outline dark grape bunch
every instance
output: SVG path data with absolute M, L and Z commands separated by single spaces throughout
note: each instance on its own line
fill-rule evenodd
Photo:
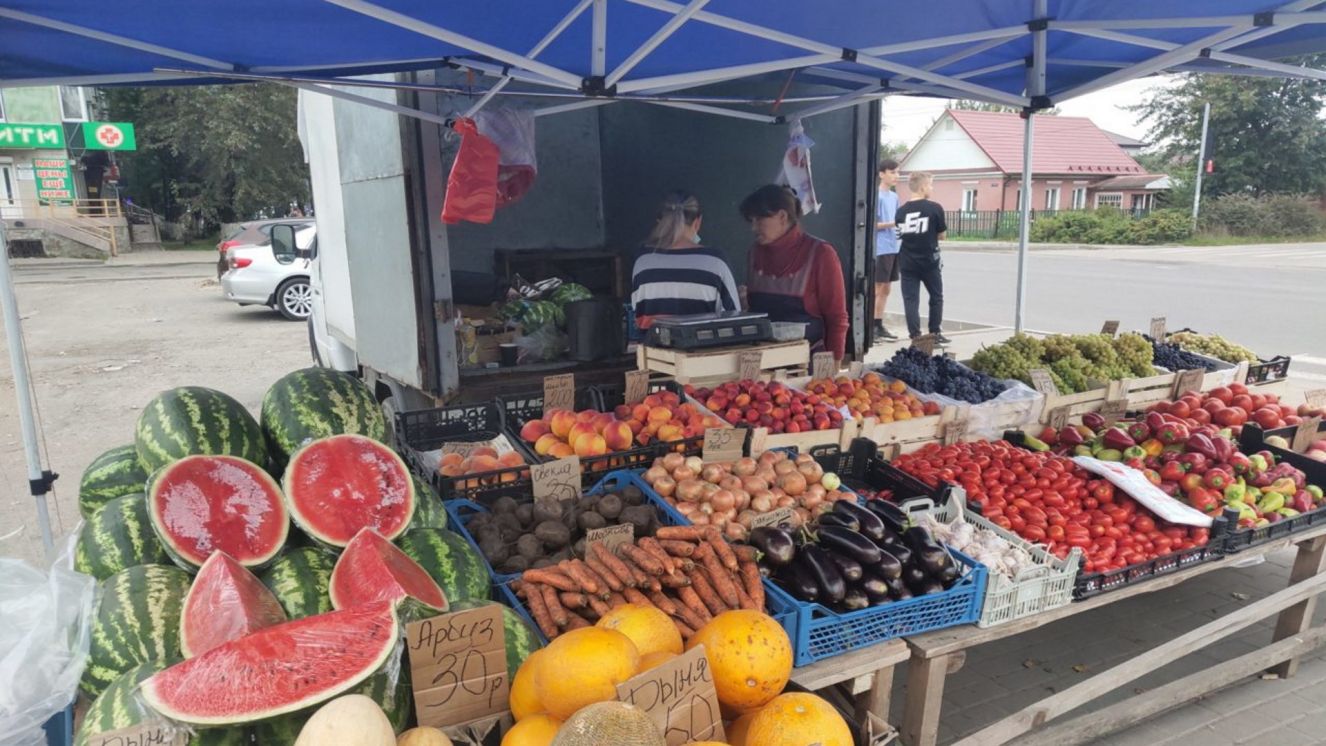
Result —
M 1177 345 L 1168 343 L 1156 343 L 1153 340 L 1154 364 L 1172 371 L 1199 369 L 1210 371 L 1217 369 L 1218 363 L 1211 359 L 1202 357 L 1181 348 Z
M 929 356 L 912 347 L 906 347 L 898 350 L 893 357 L 880 368 L 880 373 L 903 381 L 917 390 L 929 394 L 938 394 L 957 400 L 978 404 L 996 398 L 1005 390 L 1005 383 L 990 376 L 972 370 L 951 359 L 940 356 Z

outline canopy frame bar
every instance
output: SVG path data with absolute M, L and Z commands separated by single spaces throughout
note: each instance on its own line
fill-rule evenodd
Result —
M 555 40 L 592 4 L 595 0 L 581 0 L 575 7 L 560 20 L 530 51 L 527 55 L 530 59 L 534 59 Z M 464 113 L 464 117 L 472 117 L 477 113 L 511 82 L 512 76 L 508 74 L 502 76 L 487 92 Z
M 1129 29 L 1163 29 L 1184 28 L 1188 29 L 1230 27 L 1251 24 L 1259 26 L 1265 25 L 1256 18 L 1265 14 L 1226 16 L 1153 18 L 1143 19 L 1054 20 L 1049 23 L 1052 30 L 1065 30 L 1099 29 L 1106 30 Z M 1314 12 L 1283 8 L 1270 13 L 1269 24 L 1279 30 L 1303 24 L 1326 23 L 1326 12 Z
M 684 8 L 676 13 L 646 41 L 634 51 L 607 76 L 604 82 L 605 87 L 610 88 L 617 83 L 646 57 L 670 37 L 688 20 L 708 4 L 709 0 L 691 0 Z
M 1016 299 L 1014 325 L 1015 334 L 1025 330 L 1027 270 L 1029 250 L 1030 216 L 1032 198 L 1033 170 L 1032 160 L 1034 136 L 1034 110 L 1027 108 L 1023 113 L 1025 123 L 1020 205 L 1019 240 L 1017 259 Z M 1033 48 L 1030 65 L 1027 70 L 1027 93 L 1034 100 L 1044 99 L 1046 85 L 1047 31 L 1045 25 L 1032 32 Z M 1044 19 L 1048 12 L 1048 0 L 1033 0 L 1033 19 Z
M 43 27 L 111 44 L 220 70 L 234 70 L 237 66 L 231 63 L 121 36 L 16 10 L 0 7 L 0 17 L 29 24 Z
M 607 0 L 594 0 L 591 29 L 591 76 L 603 77 L 606 72 L 607 24 Z
M 713 114 L 768 124 L 775 124 L 780 122 L 781 118 L 752 112 L 747 112 L 704 104 L 678 101 L 669 101 L 645 99 L 635 99 L 640 102 L 658 106 L 662 106 Z
M 843 95 L 834 100 L 815 105 L 789 114 L 785 117 L 789 121 L 811 117 L 855 105 L 887 95 L 887 86 L 881 83 L 877 83 Z
M 1263 60 L 1230 53 L 1204 49 L 1197 57 L 1221 62 L 1275 72 L 1294 77 L 1326 80 L 1326 73 L 1312 68 L 1290 65 L 1269 60 Z M 1179 48 L 1180 44 L 1111 31 L 1072 29 L 1070 33 L 1165 51 L 1170 51 Z

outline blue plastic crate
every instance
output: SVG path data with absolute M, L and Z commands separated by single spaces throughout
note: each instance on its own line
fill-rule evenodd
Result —
M 772 581 L 766 580 L 766 603 L 772 615 L 779 619 L 793 642 L 795 666 L 800 666 L 898 637 L 976 622 L 980 616 L 988 573 L 984 566 L 950 547 L 951 554 L 968 569 L 951 588 L 943 592 L 887 603 L 852 612 L 837 613 L 819 604 L 803 602 L 793 597 Z
M 467 499 L 456 499 L 443 502 L 449 517 L 449 526 L 469 543 L 482 560 L 489 575 L 496 585 L 501 585 L 519 577 L 519 574 L 508 574 L 498 573 L 488 562 L 479 549 L 476 539 L 468 530 L 467 525 L 476 514 L 490 512 L 488 508 Z M 610 491 L 619 490 L 629 485 L 637 486 L 644 493 L 647 503 L 659 508 L 656 496 L 652 496 L 646 485 L 631 472 L 625 471 L 616 471 L 606 475 L 593 487 L 587 490 L 583 494 L 598 495 Z M 677 524 L 674 516 L 660 509 L 659 514 L 664 523 Z
M 68 707 L 50 718 L 44 723 L 43 728 L 48 746 L 69 746 L 73 740 L 74 705 L 72 702 Z

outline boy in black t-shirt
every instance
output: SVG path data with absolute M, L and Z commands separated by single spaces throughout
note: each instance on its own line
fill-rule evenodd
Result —
M 945 238 L 947 226 L 943 206 L 928 199 L 932 189 L 933 177 L 930 173 L 917 172 L 910 175 L 908 182 L 912 199 L 898 208 L 895 218 L 900 241 L 900 256 L 901 287 L 908 330 L 911 338 L 921 336 L 919 315 L 920 285 L 924 283 L 929 299 L 928 326 L 937 343 L 945 344 L 951 341 L 941 334 L 943 301 L 939 240 Z

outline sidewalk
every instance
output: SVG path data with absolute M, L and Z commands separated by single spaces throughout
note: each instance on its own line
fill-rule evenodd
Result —
M 54 269 L 99 267 L 172 266 L 215 265 L 217 258 L 216 252 L 201 250 L 157 250 L 151 251 L 129 252 L 102 260 L 58 257 L 40 258 L 15 258 L 11 260 L 13 267 L 18 270 L 33 269 L 50 270 Z

